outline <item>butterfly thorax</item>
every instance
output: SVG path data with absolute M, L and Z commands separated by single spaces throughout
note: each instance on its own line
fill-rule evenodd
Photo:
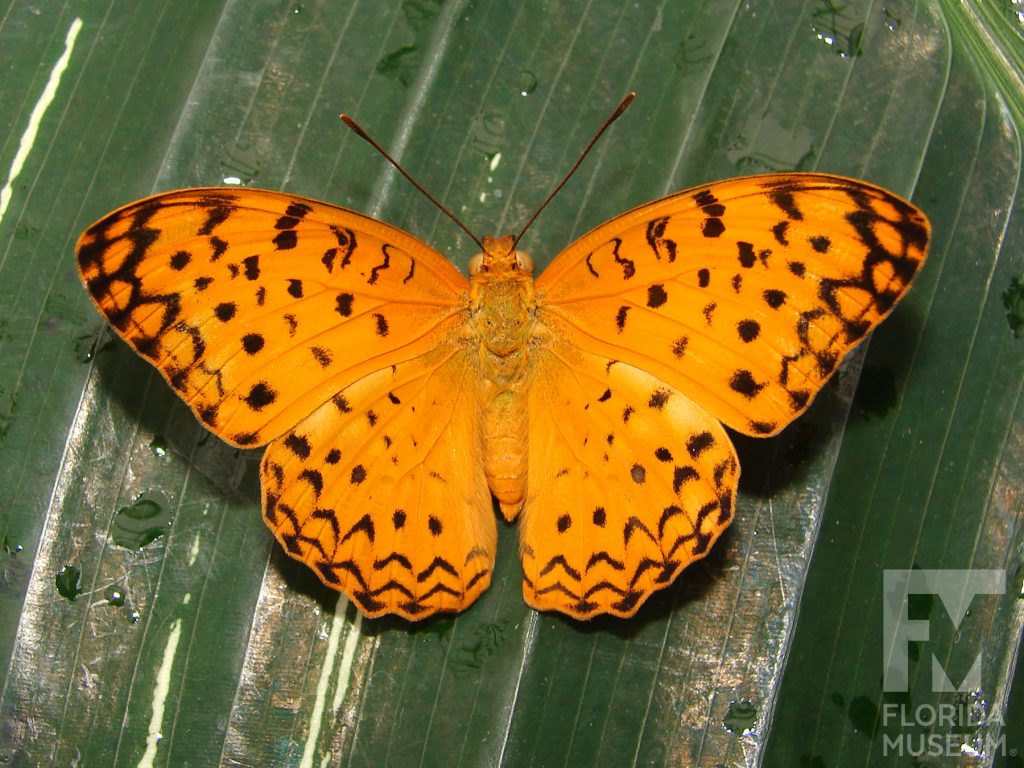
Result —
M 515 250 L 513 237 L 508 236 L 501 238 L 483 238 L 484 252 L 475 256 L 470 265 L 471 279 L 470 306 L 472 329 L 478 344 L 484 433 L 484 466 L 491 491 L 499 501 L 504 516 L 511 521 L 517 515 L 525 496 L 527 459 L 527 380 L 529 342 L 534 329 L 536 304 L 531 262 L 528 256 Z

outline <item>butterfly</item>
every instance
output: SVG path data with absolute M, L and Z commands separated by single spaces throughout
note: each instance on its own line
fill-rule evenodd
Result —
M 584 620 L 603 613 L 629 618 L 651 594 L 670 585 L 687 565 L 705 556 L 733 518 L 740 467 L 726 427 L 747 435 L 772 437 L 806 409 L 844 358 L 904 297 L 926 257 L 930 228 L 922 211 L 890 192 L 863 181 L 817 173 L 778 173 L 712 182 L 639 206 L 595 228 L 565 248 L 535 280 L 531 261 L 511 236 L 483 239 L 466 278 L 438 251 L 396 227 L 350 210 L 288 193 L 248 188 L 198 188 L 162 193 L 124 206 L 89 226 L 77 243 L 77 265 L 89 296 L 117 333 L 156 368 L 206 427 L 234 447 L 266 446 L 260 469 L 264 519 L 289 556 L 306 563 L 328 587 L 344 591 L 366 616 L 397 614 L 413 620 L 466 608 L 489 586 L 497 548 L 493 495 L 506 521 L 519 520 L 524 599 L 529 605 Z

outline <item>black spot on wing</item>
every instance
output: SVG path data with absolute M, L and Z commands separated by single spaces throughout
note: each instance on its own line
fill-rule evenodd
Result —
M 755 380 L 752 374 L 749 370 L 736 370 L 730 380 L 729 384 L 731 389 L 749 399 L 753 399 L 766 385 Z
M 382 262 L 371 269 L 369 278 L 367 279 L 367 283 L 371 285 L 375 284 L 379 277 L 379 273 L 390 268 L 390 255 L 389 250 L 392 246 L 390 244 L 384 243 L 381 248 L 383 256 Z
M 738 251 L 738 255 L 739 261 L 742 267 L 747 268 L 753 267 L 757 259 L 753 246 L 750 242 L 737 241 Z
M 237 311 L 237 305 L 233 302 L 224 302 L 217 305 L 214 309 L 215 316 L 222 322 L 227 322 L 234 318 Z
M 307 438 L 303 436 L 291 433 L 284 439 L 284 446 L 300 459 L 307 459 L 311 452 L 311 446 Z
M 618 332 L 621 333 L 624 329 L 626 323 L 628 311 L 632 308 L 626 305 L 621 305 L 617 312 L 615 321 Z
M 263 349 L 265 345 L 265 339 L 261 334 L 255 333 L 249 333 L 242 337 L 242 345 L 245 352 L 250 355 L 254 355 Z
M 632 278 L 635 273 L 635 264 L 631 259 L 620 256 L 619 252 L 622 242 L 621 238 L 615 238 L 611 241 L 613 244 L 613 255 L 615 262 L 621 265 L 623 270 L 623 279 L 627 280 Z
M 343 317 L 351 317 L 354 298 L 353 294 L 346 292 L 338 294 L 336 298 L 336 306 L 335 310 Z
M 737 328 L 738 334 L 742 342 L 749 343 L 755 340 L 760 334 L 761 329 L 760 325 L 757 321 L 750 319 L 746 319 L 739 322 Z
M 648 287 L 648 293 L 647 306 L 650 308 L 658 308 L 664 305 L 668 299 L 668 295 L 663 285 L 656 284 Z
M 277 393 L 265 382 L 260 382 L 252 386 L 248 394 L 242 400 L 253 410 L 258 411 L 271 404 L 277 399 Z
M 252 255 L 242 260 L 245 278 L 252 281 L 259 279 L 260 274 L 259 255 Z
M 775 239 L 780 245 L 787 246 L 789 243 L 785 236 L 789 225 L 789 221 L 784 220 L 779 222 L 771 228 L 771 230 Z
M 702 432 L 691 435 L 687 441 L 687 450 L 691 457 L 696 459 L 703 453 L 714 445 L 715 441 L 713 435 L 709 432 Z
M 277 250 L 289 250 L 294 249 L 297 245 L 297 233 L 293 230 L 288 229 L 280 232 L 273 238 L 273 242 Z

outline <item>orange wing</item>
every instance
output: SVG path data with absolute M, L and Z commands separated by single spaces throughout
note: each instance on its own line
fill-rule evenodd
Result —
M 155 365 L 206 426 L 234 446 L 256 447 L 286 432 L 345 387 L 365 375 L 424 353 L 452 334 L 465 322 L 468 281 L 440 254 L 401 230 L 357 213 L 293 195 L 261 190 L 208 188 L 164 193 L 127 205 L 93 224 L 78 241 L 77 256 L 82 279 L 93 301 L 123 339 Z
M 439 611 L 459 611 L 471 604 L 490 583 L 496 545 L 495 521 L 483 468 L 480 421 L 478 416 L 479 380 L 474 349 L 453 341 L 411 360 L 377 372 L 351 384 L 267 448 L 261 468 L 265 519 L 289 555 L 308 564 L 328 586 L 345 591 L 368 617 L 392 612 L 418 620 Z
M 735 452 L 721 422 L 751 435 L 774 435 L 806 408 L 844 357 L 887 314 L 906 291 L 925 258 L 930 226 L 920 210 L 888 192 L 858 181 L 815 173 L 744 177 L 695 188 L 634 209 L 585 235 L 560 254 L 537 280 L 537 328 L 531 348 L 530 439 L 528 488 L 521 533 L 525 599 L 532 605 L 584 619 L 603 613 L 629 617 L 653 591 L 668 586 L 687 564 L 702 557 L 731 521 L 739 471 Z
M 630 617 L 654 590 L 667 587 L 688 564 L 706 555 L 714 542 L 731 521 L 739 466 L 732 444 L 722 425 L 677 390 L 638 368 L 584 350 L 564 340 L 551 340 L 536 353 L 529 408 L 530 436 L 528 490 L 520 531 L 526 602 L 539 609 L 556 609 L 581 620 L 603 613 Z
M 636 366 L 664 380 L 729 426 L 750 435 L 772 436 L 805 410 L 844 357 L 902 298 L 925 258 L 930 226 L 919 209 L 885 190 L 860 181 L 821 174 L 777 174 L 731 179 L 687 190 L 629 211 L 586 234 L 559 255 L 537 280 L 539 321 L 546 329 L 588 351 Z
M 79 241 L 78 258 L 84 285 L 119 334 L 158 369 L 209 428 L 236 446 L 269 443 L 261 468 L 265 519 L 290 556 L 306 562 L 328 586 L 346 591 L 366 614 L 397 613 L 413 619 L 466 607 L 489 585 L 497 535 L 481 459 L 477 360 L 463 330 L 468 318 L 468 283 L 442 256 L 409 235 L 368 217 L 304 198 L 260 190 L 195 189 L 159 195 L 122 208 L 90 227 Z

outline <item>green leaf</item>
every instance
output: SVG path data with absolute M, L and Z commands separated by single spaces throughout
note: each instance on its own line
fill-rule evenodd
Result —
M 665 3 L 385 0 L 376 3 L 215 0 L 108 4 L 71 0 L 45 8 L 14 2 L 0 21 L 2 129 L 0 203 L 0 619 L 0 761 L 18 765 L 745 765 L 786 766 L 902 765 L 891 742 L 908 733 L 946 737 L 949 724 L 893 721 L 892 712 L 926 713 L 946 704 L 1013 718 L 976 764 L 1023 746 L 1024 706 L 1005 710 L 1020 639 L 1024 493 L 1024 345 L 1014 334 L 1024 251 L 1020 211 L 1023 29 L 1011 3 L 709 0 Z M 73 257 L 75 238 L 95 217 L 155 190 L 216 183 L 282 188 L 376 215 L 433 243 L 463 269 L 474 249 L 462 233 L 336 120 L 349 112 L 479 235 L 516 230 L 567 169 L 593 131 L 628 89 L 638 98 L 523 240 L 540 267 L 586 229 L 637 204 L 703 181 L 768 170 L 815 169 L 865 178 L 910 197 L 928 213 L 935 231 L 930 259 L 912 293 L 796 424 L 772 440 L 737 439 L 744 474 L 734 524 L 708 557 L 628 621 L 577 622 L 531 611 L 522 603 L 515 528 L 503 528 L 493 586 L 471 611 L 414 625 L 393 619 L 365 620 L 281 552 L 259 517 L 258 454 L 238 452 L 205 433 L 156 372 L 110 336 L 78 282 Z M 972 569 L 1005 571 L 1005 593 L 977 596 L 958 631 L 942 599 L 910 603 L 929 636 L 907 644 L 908 691 L 882 691 L 886 663 L 900 649 L 884 640 L 885 572 Z M 144 548 L 117 546 L 118 513 L 154 493 L 170 524 Z M 953 729 L 969 747 L 932 763 L 959 766 L 1001 728 L 971 721 Z M 958 682 L 980 656 L 980 689 L 960 696 L 933 691 L 933 659 Z M 69 562 L 80 572 L 72 602 L 54 576 Z

